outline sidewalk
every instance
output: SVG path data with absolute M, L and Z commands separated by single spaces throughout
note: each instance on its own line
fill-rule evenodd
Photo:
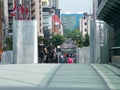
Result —
M 1 83 L 0 83 L 0 87 L 32 87 L 39 86 L 40 83 L 46 75 L 49 75 L 47 74 L 51 75 L 54 70 L 57 66 L 56 64 L 52 65 L 53 64 L 49 65 L 51 64 L 40 64 L 42 65 L 38 64 L 13 64 L 9 65 L 0 65 L 0 82 L 3 82 Z
M 120 69 L 113 67 L 115 66 L 104 64 L 92 64 L 94 65 L 86 64 L 13 64 L 9 65 L 0 65 L 0 90 L 109 90 L 114 87 L 116 90 L 120 90 Z M 106 77 L 108 81 L 104 81 L 106 80 Z M 110 84 L 111 86 L 108 85 Z M 105 80 L 104 78 L 105 76 Z

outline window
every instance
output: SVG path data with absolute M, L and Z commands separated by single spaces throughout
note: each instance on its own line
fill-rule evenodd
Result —
M 86 19 L 85 15 L 84 18 L 85 19 Z
M 86 21 L 84 24 L 85 25 L 87 25 Z
M 86 27 L 84 31 L 87 32 L 87 31 Z

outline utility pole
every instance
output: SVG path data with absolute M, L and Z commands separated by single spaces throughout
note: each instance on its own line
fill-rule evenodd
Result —
M 0 0 L 0 60 L 1 62 L 1 58 L 2 48 L 2 1 Z
M 95 63 L 95 53 L 96 47 L 95 49 L 96 41 L 95 37 L 96 29 L 96 0 L 92 0 L 93 2 L 93 19 L 92 23 L 93 27 L 91 31 L 91 36 L 90 40 L 91 44 L 90 51 L 90 63 Z

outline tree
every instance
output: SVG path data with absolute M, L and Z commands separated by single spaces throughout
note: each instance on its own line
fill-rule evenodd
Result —
M 64 29 L 64 37 L 66 38 L 70 38 L 72 35 L 72 31 L 71 33 L 70 29 Z
M 62 44 L 65 40 L 65 38 L 63 36 L 59 35 L 54 35 L 50 40 L 52 44 L 56 47 Z
M 42 36 L 38 36 L 38 43 L 42 43 L 40 42 L 43 41 L 43 37 Z
M 13 50 L 13 42 L 12 38 L 6 38 L 5 42 L 4 40 L 4 45 L 3 49 L 4 51 L 9 50 Z
M 43 43 L 45 46 L 46 47 L 50 44 L 50 40 L 47 38 L 41 37 L 43 36 L 38 36 L 38 44 Z
M 89 46 L 89 36 L 88 31 L 85 35 L 85 37 L 83 39 L 83 44 L 82 42 L 83 46 Z
M 71 39 L 76 42 L 76 43 L 78 47 L 82 47 L 82 39 L 83 37 L 81 32 L 77 29 L 75 30 L 74 30 L 72 34 L 72 38 Z

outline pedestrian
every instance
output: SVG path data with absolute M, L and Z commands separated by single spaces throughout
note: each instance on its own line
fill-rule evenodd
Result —
M 73 58 L 71 57 L 69 57 L 67 61 L 68 64 L 72 64 L 73 62 Z
M 38 51 L 39 63 L 42 63 L 43 61 L 45 52 L 44 48 L 44 44 L 39 44 L 38 47 Z
M 54 48 L 52 44 L 50 44 L 47 48 L 48 60 L 48 62 L 52 62 L 54 57 L 54 52 L 55 54 L 54 49 Z
M 62 54 L 60 57 L 60 63 L 65 63 L 65 58 Z

